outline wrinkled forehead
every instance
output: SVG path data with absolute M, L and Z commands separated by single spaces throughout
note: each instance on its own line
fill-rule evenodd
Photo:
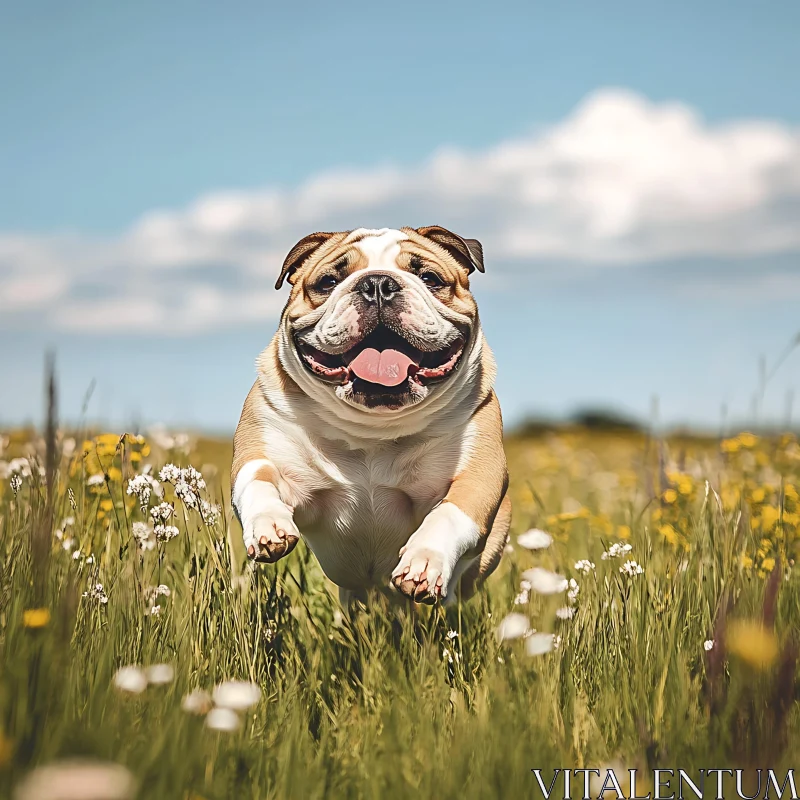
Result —
M 403 243 L 409 241 L 408 235 L 401 231 L 392 229 L 372 229 L 360 228 L 351 232 L 342 243 L 342 249 L 352 249 L 357 252 L 364 267 L 373 268 L 388 268 L 397 266 L 397 260 L 403 248 Z
M 387 228 L 378 229 L 358 228 L 331 242 L 328 247 L 323 247 L 314 262 L 311 272 L 315 272 L 317 267 L 323 267 L 346 256 L 348 272 L 364 269 L 409 269 L 410 256 L 417 255 L 429 262 L 435 262 L 447 273 L 456 280 L 460 280 L 462 271 L 457 263 L 441 248 L 412 229 L 399 230 Z M 466 279 L 466 273 L 462 276 Z

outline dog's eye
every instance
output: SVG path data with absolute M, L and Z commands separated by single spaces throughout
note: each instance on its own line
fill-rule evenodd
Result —
M 332 275 L 324 275 L 316 283 L 315 287 L 318 291 L 326 293 L 332 291 L 339 283 L 338 279 Z
M 442 287 L 444 284 L 440 277 L 434 271 L 424 271 L 419 277 L 429 289 L 436 289 Z

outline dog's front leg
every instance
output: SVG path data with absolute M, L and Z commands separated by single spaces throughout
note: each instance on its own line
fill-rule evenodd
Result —
M 281 499 L 275 480 L 276 470 L 268 459 L 255 459 L 244 464 L 235 476 L 233 487 L 233 502 L 242 525 L 244 542 L 249 558 L 262 562 L 275 562 L 293 550 L 300 535 L 293 518 L 293 509 Z
M 431 510 L 400 552 L 400 560 L 392 575 L 392 584 L 399 591 L 417 602 L 430 603 L 453 596 L 455 586 L 463 571 L 483 550 L 496 515 L 505 494 L 508 481 L 505 456 L 502 445 L 502 424 L 499 405 L 493 392 L 478 408 L 470 421 L 458 470 L 443 501 Z

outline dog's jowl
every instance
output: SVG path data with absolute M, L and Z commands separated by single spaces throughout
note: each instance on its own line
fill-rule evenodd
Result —
M 497 567 L 507 540 L 510 512 L 500 410 L 493 388 L 496 364 L 483 336 L 469 282 L 473 271 L 484 271 L 481 243 L 436 227 L 316 233 L 302 239 L 287 256 L 275 288 L 291 285 L 278 332 L 258 360 L 258 377 L 245 402 L 234 440 L 233 501 L 243 528 L 248 557 L 271 563 L 290 553 L 301 534 L 343 596 L 359 596 L 372 587 L 390 590 L 422 603 L 468 595 Z

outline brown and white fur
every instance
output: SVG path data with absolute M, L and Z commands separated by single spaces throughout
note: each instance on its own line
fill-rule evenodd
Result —
M 287 279 L 292 287 L 276 336 L 258 359 L 258 377 L 247 398 L 235 436 L 232 474 L 233 502 L 241 524 L 249 558 L 273 563 L 290 552 L 302 534 L 328 577 L 340 587 L 340 598 L 363 597 L 368 588 L 392 589 L 420 603 L 469 595 L 497 566 L 507 541 L 510 513 L 500 408 L 492 386 L 497 368 L 484 338 L 469 285 L 470 272 L 484 269 L 481 244 L 436 226 L 313 234 L 300 241 L 287 256 L 276 289 Z M 386 336 L 415 359 L 406 380 L 393 388 L 363 381 L 352 372 L 352 354 Z

